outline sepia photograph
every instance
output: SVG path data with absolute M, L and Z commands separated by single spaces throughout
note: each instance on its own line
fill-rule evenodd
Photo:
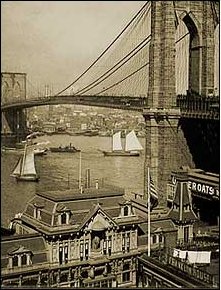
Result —
M 1 1 L 1 289 L 101 288 L 220 289 L 220 202 L 219 198 L 220 174 L 220 33 L 219 29 L 220 13 L 219 1 L 26 1 Z

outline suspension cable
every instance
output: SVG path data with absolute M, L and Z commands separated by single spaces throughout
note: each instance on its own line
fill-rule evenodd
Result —
M 118 70 L 133 57 L 141 50 L 151 41 L 149 39 L 145 44 L 144 42 L 152 35 L 150 35 L 147 37 L 140 43 L 131 51 L 119 61 L 107 71 L 94 81 L 90 84 L 75 93 L 77 94 L 81 94 L 85 93 L 98 85 L 105 80 L 110 76 L 116 72 Z M 113 68 L 118 67 L 115 69 Z M 99 79 L 104 78 L 101 80 Z M 142 46 L 140 45 L 143 44 Z M 141 46 L 140 48 L 138 47 Z M 104 77 L 105 76 L 107 77 Z M 91 88 L 88 88 L 89 87 Z
M 55 96 L 57 96 L 61 94 L 63 92 L 69 88 L 74 84 L 83 76 L 94 66 L 97 62 L 108 50 L 119 38 L 124 32 L 131 24 L 142 11 L 149 2 L 148 0 L 136 14 L 129 22 L 124 28 L 117 36 L 108 46 L 100 55 L 85 71 L 70 84 L 65 88 L 57 93 Z
M 116 86 L 124 81 L 130 77 L 135 74 L 146 66 L 149 65 L 149 62 L 146 63 L 142 66 L 127 76 L 118 82 L 101 91 L 95 94 L 96 95 L 98 95 L 108 90 L 109 89 L 110 89 Z

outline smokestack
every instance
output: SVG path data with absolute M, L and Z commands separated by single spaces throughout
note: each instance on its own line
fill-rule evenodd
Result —
M 86 169 L 86 179 L 85 188 L 90 188 L 90 169 Z
M 96 179 L 95 184 L 96 189 L 99 189 L 99 186 L 98 179 Z

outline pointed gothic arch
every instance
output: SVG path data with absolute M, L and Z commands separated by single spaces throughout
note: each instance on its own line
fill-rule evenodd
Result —
M 187 90 L 200 94 L 201 92 L 201 49 L 200 51 L 202 40 L 200 30 L 201 32 L 200 24 L 196 20 L 192 12 L 182 12 L 179 16 L 179 24 L 176 30 L 176 80 L 176 94 L 186 94 Z
M 189 90 L 194 91 L 192 92 L 200 93 L 200 43 L 199 34 L 196 26 L 194 22 L 188 13 L 183 19 L 184 22 L 190 34 L 189 49 Z
M 8 97 L 10 88 L 9 89 L 9 85 L 7 81 L 3 81 L 2 86 L 2 96 L 3 102 L 7 102 Z
M 21 94 L 21 86 L 19 82 L 17 81 L 14 85 L 13 89 L 14 91 L 14 97 L 16 98 L 20 98 Z

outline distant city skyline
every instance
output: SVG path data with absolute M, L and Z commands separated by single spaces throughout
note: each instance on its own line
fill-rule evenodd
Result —
M 1 30 L 2 34 L 2 64 L 1 71 L 8 72 L 22 72 L 27 73 L 27 78 L 36 89 L 43 89 L 46 84 L 52 87 L 54 92 L 63 88 L 70 83 L 88 67 L 100 54 L 118 34 L 144 4 L 144 1 L 36 1 L 2 1 L 2 26 Z

